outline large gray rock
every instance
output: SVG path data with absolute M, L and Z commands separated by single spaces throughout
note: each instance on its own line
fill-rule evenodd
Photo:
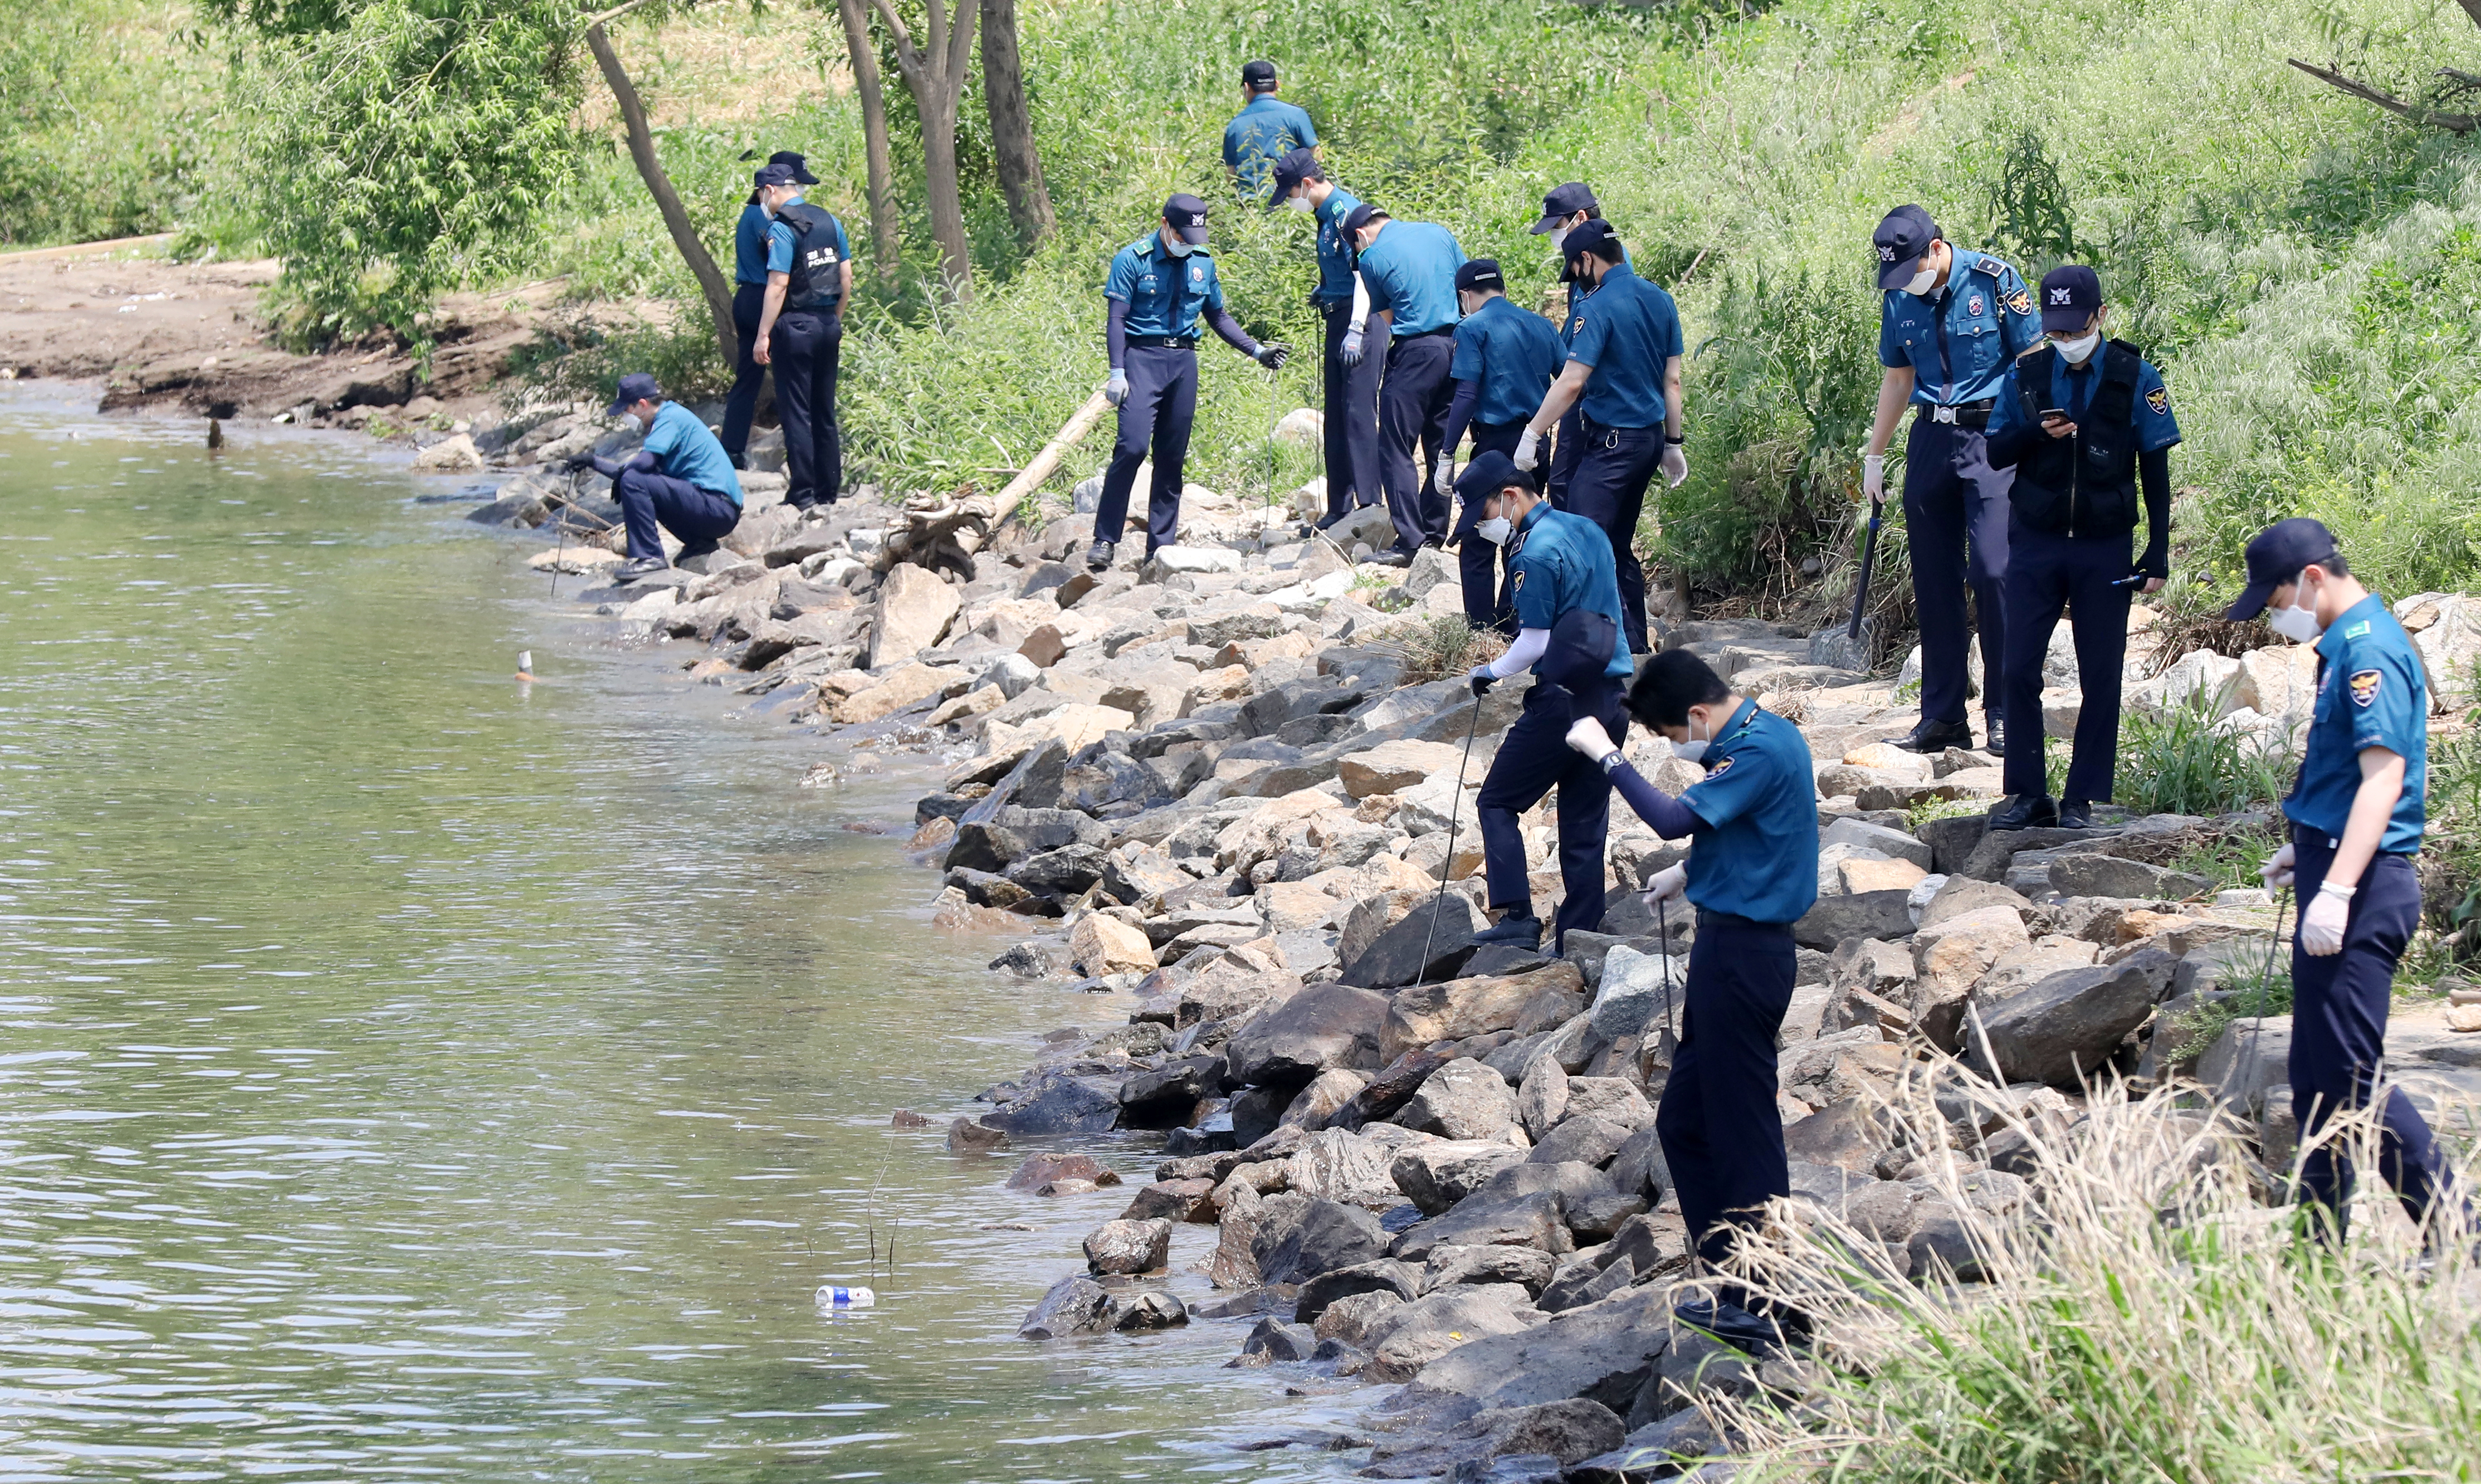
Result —
M 1935 852 L 1933 847 L 1910 834 L 1853 817 L 1845 817 L 1834 820 L 1823 829 L 1818 840 L 1821 847 L 1843 845 L 1876 852 L 1890 859 L 1907 860 L 1928 872 L 1935 866 Z
M 1515 1123 L 1515 1094 L 1500 1073 L 1473 1058 L 1458 1058 L 1430 1075 L 1395 1121 L 1405 1127 L 1454 1140 L 1503 1140 Z
M 1262 1223 L 1253 1238 L 1252 1253 L 1260 1282 L 1269 1285 L 1299 1285 L 1325 1272 L 1368 1263 L 1384 1256 L 1390 1239 L 1375 1215 L 1361 1208 L 1328 1200 L 1313 1199 L 1288 1211 L 1289 1220 Z
M 1526 1160 L 1526 1151 L 1498 1140 L 1443 1140 L 1411 1145 L 1396 1153 L 1389 1171 L 1397 1188 L 1425 1215 L 1440 1215 L 1488 1183 L 1498 1172 Z
M 1451 890 L 1413 908 L 1371 942 L 1366 950 L 1346 960 L 1342 977 L 1347 983 L 1380 990 L 1455 978 L 1476 950 L 1474 936 L 1479 928 L 1468 899 Z
M 1601 1301 L 1564 1312 L 1550 1323 L 1524 1332 L 1477 1340 L 1433 1363 L 1423 1374 L 1423 1386 L 1476 1398 L 1488 1408 L 1526 1406 L 1571 1398 L 1589 1399 L 1625 1414 L 1669 1347 L 1671 1295 L 1664 1287 L 1628 1289 Z
M 1062 1074 L 1048 1074 L 1026 1084 L 1019 1098 L 982 1116 L 980 1123 L 1013 1136 L 1108 1132 L 1116 1126 L 1120 1109 L 1116 1085 L 1104 1085 Z
M 1530 1294 L 1517 1285 L 1457 1285 L 1432 1292 L 1388 1312 L 1370 1325 L 1364 1334 L 1371 1348 L 1371 1360 L 1362 1374 L 1371 1381 L 1390 1382 L 1408 1381 L 1427 1365 L 1480 1337 L 1510 1334 L 1540 1321 L 1540 1315 L 1531 1307 Z
M 2049 867 L 2049 884 L 2063 896 L 2181 901 L 2207 891 L 2213 883 L 2201 876 L 2114 856 L 2081 853 L 2055 858 Z
M 1934 859 L 1930 868 L 1934 872 L 1953 874 L 1961 872 L 1986 834 L 1989 816 L 1987 812 L 1931 820 L 1921 825 L 1917 832 L 1918 837 L 1932 847 Z
M 1336 981 L 1309 987 L 1260 1010 L 1236 1031 L 1224 1049 L 1230 1080 L 1244 1085 L 1295 1087 L 1330 1068 L 1376 1069 L 1380 1027 L 1389 1005 L 1385 996 Z
M 1382 1442 L 1363 1474 L 1375 1477 L 1410 1478 L 1450 1473 L 1455 1484 L 1560 1484 L 1567 1467 L 1619 1447 L 1627 1432 L 1619 1417 L 1602 1405 L 1590 1401 L 1569 1400 L 1528 1407 L 1485 1410 L 1440 1435 L 1426 1432 Z
M 1989 906 L 1999 905 L 2016 911 L 2021 918 L 2031 911 L 2031 904 L 2027 898 L 2002 884 L 1957 874 L 1950 875 L 1932 897 L 1923 909 L 1919 926 L 1922 929 L 1932 928 L 1950 919 Z
M 1358 1293 L 1386 1292 L 1402 1301 L 1420 1296 L 1423 1267 L 1392 1259 L 1380 1259 L 1328 1271 L 1301 1283 L 1295 1301 L 1295 1322 L 1315 1325 L 1320 1315 L 1334 1302 Z
M 1556 1256 L 1574 1249 L 1574 1241 L 1564 1218 L 1562 1197 L 1557 1190 L 1544 1190 L 1506 1199 L 1487 1197 L 1477 1193 L 1443 1215 L 1408 1230 L 1395 1244 L 1393 1254 L 1408 1261 L 1424 1260 L 1437 1245 L 1507 1245 L 1531 1247 Z
M 1100 1285 L 1082 1275 L 1071 1275 L 1055 1285 L 1027 1315 L 1018 1332 L 1021 1339 L 1057 1340 L 1110 1332 L 1113 1328 L 1112 1295 Z
M 1166 1265 L 1173 1222 L 1162 1218 L 1139 1220 L 1112 1220 L 1100 1226 L 1084 1239 L 1084 1248 L 1089 1271 L 1098 1275 L 1130 1275 L 1158 1271 Z
M 1642 952 L 1630 943 L 1612 944 L 1604 955 L 1597 994 L 1591 1007 L 1591 1028 L 1597 1039 L 1611 1043 L 1626 1036 L 1641 1034 L 1649 1026 L 1663 1023 L 1667 1004 L 1675 1020 L 1684 991 L 1686 964 L 1658 952 Z
M 2161 950 L 2148 948 L 2116 964 L 2072 969 L 2050 976 L 1986 1011 L 1975 1009 L 1982 1034 L 1966 1036 L 1969 1059 L 1981 1064 L 1985 1037 L 1997 1080 L 2004 1083 L 2041 1081 L 2065 1090 L 2076 1090 L 2116 1052 L 2126 1035 L 2145 1021 L 2172 977 L 2178 960 Z
M 962 605 L 959 592 L 927 568 L 900 562 L 882 580 L 874 612 L 867 665 L 872 669 L 912 659 L 919 651 L 938 643 Z
M 1659 1204 L 1671 1184 L 1657 1127 L 1649 1124 L 1632 1133 L 1612 1159 L 1605 1173 L 1618 1194 L 1641 1196 L 1651 1204 Z
M 1890 940 L 1908 936 L 1915 930 L 1909 908 L 1909 892 L 1902 890 L 1880 891 L 1823 897 L 1793 925 L 1793 937 L 1798 946 L 1830 951 L 1845 939 L 1858 937 Z
M 1553 1280 L 1557 1260 L 1541 1249 L 1502 1245 L 1442 1244 L 1431 1248 L 1422 1271 L 1418 1289 L 1424 1293 L 1456 1284 L 1514 1283 L 1538 1295 Z
M 1071 846 L 1109 846 L 1109 827 L 1078 811 L 1006 806 L 985 820 L 973 820 L 971 812 L 961 820 L 944 865 L 949 869 L 962 868 L 1003 874 L 1013 862 Z
M 1528 1162 L 1554 1164 L 1572 1161 L 1599 1167 L 1610 1161 L 1634 1132 L 1629 1127 L 1595 1114 L 1580 1114 L 1563 1121 L 1528 1155 Z

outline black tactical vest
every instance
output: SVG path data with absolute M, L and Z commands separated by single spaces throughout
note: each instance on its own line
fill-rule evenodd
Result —
M 805 202 L 793 202 L 780 209 L 776 217 L 796 233 L 785 299 L 785 307 L 815 310 L 834 309 L 841 302 L 841 254 L 837 247 L 837 222 L 830 213 Z
M 2136 528 L 2142 513 L 2137 479 L 2137 431 L 2133 414 L 2141 359 L 2136 348 L 2114 338 L 2103 347 L 2101 379 L 2073 437 L 2053 439 L 2041 430 L 2040 411 L 2048 404 L 2057 351 L 2047 343 L 2018 362 L 2017 384 L 2024 420 L 2032 427 L 2017 467 L 2010 497 L 2014 514 L 2032 530 L 2077 536 L 2126 534 Z

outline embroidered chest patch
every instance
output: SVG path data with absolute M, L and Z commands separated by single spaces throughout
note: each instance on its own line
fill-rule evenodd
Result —
M 1977 318 L 1983 314 L 1985 307 L 1985 299 L 1976 293 L 1969 298 L 1966 305 L 1968 314 Z
M 2363 708 L 2370 706 L 2381 692 L 2383 671 L 2373 668 L 2351 673 L 2347 682 L 2351 697 L 2355 705 Z

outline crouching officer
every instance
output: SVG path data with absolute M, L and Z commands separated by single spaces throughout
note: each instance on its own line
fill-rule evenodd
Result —
M 2015 802 L 1991 821 L 1992 830 L 2091 827 L 2091 803 L 2112 798 L 2128 613 L 2134 589 L 2155 592 L 2165 585 L 2170 516 L 2169 449 L 2181 439 L 2160 374 L 2129 344 L 2103 336 L 2104 305 L 2098 276 L 2090 267 L 2068 264 L 2046 274 L 2039 289 L 2045 345 L 2019 360 L 2000 383 L 1987 432 L 1988 462 L 1993 469 L 2012 469 L 2004 589 L 2007 613 L 2000 715 L 2022 718 L 2005 757 L 2004 782 Z M 2055 805 L 2048 791 L 2041 698 L 2044 660 L 2063 607 L 2070 613 L 2082 699 L 2065 785 Z M 2141 484 L 2148 541 L 2141 557 L 2130 560 Z
M 1156 230 L 1122 249 L 1112 258 L 1107 282 L 1107 342 L 1110 370 L 1104 392 L 1119 410 L 1117 435 L 1101 492 L 1088 568 L 1100 570 L 1110 566 L 1123 533 L 1136 471 L 1152 451 L 1154 469 L 1149 500 L 1146 556 L 1176 538 L 1186 454 L 1194 418 L 1197 392 L 1196 329 L 1201 314 L 1220 338 L 1269 370 L 1281 369 L 1290 350 L 1280 343 L 1259 344 L 1229 315 L 1207 242 L 1209 209 L 1200 198 L 1183 193 L 1168 198 Z
M 1973 593 L 1984 666 L 1983 698 L 1991 752 L 2005 752 L 2002 700 L 2006 626 L 2002 584 L 2007 569 L 2008 473 L 1989 465 L 1984 434 L 2000 380 L 2014 358 L 2033 346 L 2040 334 L 2030 297 L 2016 269 L 1995 257 L 1948 246 L 1923 209 L 1908 204 L 1887 214 L 1872 237 L 1883 304 L 1879 354 L 1885 372 L 1863 458 L 1864 491 L 1874 502 L 1884 497 L 1885 451 L 1907 405 L 1919 408 L 1908 435 L 1902 497 L 1922 652 L 1921 720 L 1897 745 L 1928 753 L 1973 742 L 1967 716 L 1967 586 Z M 2039 729 L 2038 715 L 2024 724 Z
M 1343 224 L 1362 201 L 1330 180 L 1313 150 L 1301 147 L 1285 156 L 1275 167 L 1272 208 L 1285 207 L 1311 213 L 1318 223 L 1316 244 L 1319 282 L 1309 299 L 1323 318 L 1321 390 L 1326 512 L 1316 528 L 1328 530 L 1358 508 L 1378 504 L 1383 498 L 1377 428 L 1377 399 L 1385 357 L 1366 355 L 1363 325 L 1369 311 L 1368 291 L 1356 273 L 1354 247 Z
M 1687 860 L 1657 873 L 1648 886 L 1650 901 L 1684 897 L 1698 909 L 1679 1043 L 1658 1109 L 1657 1128 L 1691 1242 L 1710 1267 L 1727 1256 L 1737 1228 L 1755 1225 L 1767 1199 L 1789 1194 L 1787 1152 L 1777 1104 L 1777 1037 L 1794 987 L 1795 952 L 1790 926 L 1817 898 L 1817 825 L 1812 754 L 1796 726 L 1737 694 L 1694 653 L 1675 649 L 1652 656 L 1629 692 L 1628 711 L 1673 742 L 1676 754 L 1704 766 L 1707 776 L 1675 798 L 1657 790 L 1621 757 L 1615 740 L 1584 719 L 1570 732 L 1569 744 L 1595 761 L 1634 811 L 1664 839 L 1694 837 Z M 1769 1308 L 1737 1284 L 1722 1284 L 1713 1298 L 1680 1305 L 1681 1321 L 1748 1349 L 1778 1342 L 1799 1318 Z
M 1470 428 L 1476 456 L 1492 452 L 1513 455 L 1526 422 L 1556 376 L 1565 354 L 1554 331 L 1540 316 L 1509 302 L 1499 264 L 1490 258 L 1467 261 L 1456 272 L 1454 282 L 1463 318 L 1455 329 L 1449 374 L 1454 387 L 1434 474 L 1435 488 L 1452 488 L 1452 455 Z M 1504 546 L 1475 535 L 1482 502 L 1462 500 L 1450 539 L 1457 544 L 1465 616 L 1473 627 L 1515 632 L 1503 588 Z
M 1591 930 L 1602 923 L 1609 784 L 1600 770 L 1576 756 L 1562 742 L 1571 725 L 1583 718 L 1625 736 L 1623 690 L 1632 664 L 1619 640 L 1620 600 L 1609 545 L 1591 522 L 1553 509 L 1539 497 L 1533 479 L 1494 451 L 1474 459 L 1455 488 L 1459 497 L 1483 511 L 1482 525 L 1497 534 L 1503 520 L 1512 548 L 1510 586 L 1520 629 L 1516 641 L 1498 659 L 1470 672 L 1470 683 L 1477 699 L 1496 682 L 1531 666 L 1537 679 L 1525 695 L 1523 714 L 1502 741 L 1476 798 L 1490 905 L 1503 915 L 1478 940 L 1538 947 L 1542 925 L 1533 904 L 1518 816 L 1556 787 L 1558 846 L 1564 894 L 1554 928 Z
M 665 398 L 654 376 L 635 372 L 621 378 L 608 416 L 625 416 L 645 435 L 640 451 L 623 462 L 584 454 L 565 460 L 571 473 L 590 466 L 613 481 L 615 499 L 622 508 L 627 537 L 626 560 L 613 574 L 623 583 L 667 568 L 659 530 L 668 530 L 685 544 L 679 555 L 683 562 L 712 553 L 739 522 L 744 499 L 737 476 L 720 443 L 692 411 Z
M 2323 1236 L 2340 1242 L 2356 1172 L 2346 1153 L 2316 1137 L 2338 1110 L 2363 1107 L 2377 1093 L 2393 972 L 2419 920 L 2421 900 L 2414 858 L 2423 840 L 2428 701 L 2419 657 L 2383 600 L 2352 577 L 2327 528 L 2313 519 L 2291 518 L 2268 528 L 2246 547 L 2248 586 L 2226 617 L 2240 622 L 2265 612 L 2276 633 L 2317 648 L 2317 687 L 2304 759 L 2284 811 L 2292 823 L 2292 841 L 2279 849 L 2261 871 L 2271 888 L 2295 887 L 2301 903 L 2290 966 L 2294 1003 L 2288 1076 L 2303 1148 L 2299 1200 L 2322 1219 Z M 2442 1200 L 2459 1200 L 2449 1167 L 2429 1128 L 2401 1089 L 2387 1088 L 2381 1108 L 2380 1169 L 2416 1224 Z

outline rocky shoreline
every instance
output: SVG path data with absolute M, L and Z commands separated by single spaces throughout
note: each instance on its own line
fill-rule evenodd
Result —
M 1599 1480 L 1731 1476 L 1720 1397 L 1803 1394 L 1798 1365 L 1750 1362 L 1671 1323 L 1676 1287 L 1693 1276 L 1654 1125 L 1693 922 L 1651 914 L 1635 888 L 1682 852 L 1614 811 L 1603 932 L 1570 934 L 1564 957 L 1474 944 L 1482 917 L 1473 797 L 1520 700 L 1511 686 L 1476 704 L 1457 678 L 1429 678 L 1458 606 L 1452 562 L 1432 551 L 1404 572 L 1360 563 L 1376 530 L 1302 539 L 1300 509 L 1232 502 L 1191 485 L 1180 544 L 1142 569 L 1085 570 L 1085 516 L 921 500 L 902 510 L 861 498 L 805 519 L 780 504 L 781 478 L 754 475 L 748 515 L 704 569 L 614 588 L 593 575 L 616 559 L 608 504 L 521 466 L 627 442 L 580 409 L 479 435 L 478 456 L 520 468 L 475 517 L 561 531 L 534 561 L 583 576 L 576 593 L 638 638 L 695 645 L 688 672 L 831 740 L 804 782 L 825 786 L 902 753 L 946 761 L 945 787 L 920 800 L 910 850 L 936 871 L 939 925 L 1025 935 L 990 968 L 1032 985 L 1127 996 L 1129 1023 L 1098 1036 L 1064 1031 L 947 1135 L 953 1150 L 1026 1155 L 1011 1183 L 1054 1194 L 1114 1182 L 1075 1141 L 1117 1130 L 1159 1132 L 1164 1159 L 1123 1213 L 1085 1239 L 1087 1269 L 1041 1296 L 1021 1333 L 1045 1343 L 1211 1319 L 1232 1323 L 1239 1366 L 1285 1366 L 1380 1384 L 1364 1436 L 1369 1476 Z M 1843 668 L 1838 636 L 1671 616 L 1658 642 L 1698 651 L 1738 689 L 1802 724 L 1818 762 L 1822 898 L 1795 930 L 1800 965 L 1778 1088 L 1798 1209 L 1830 1211 L 1885 1245 L 1891 1269 L 1930 1285 L 1974 1281 L 1969 1223 L 2038 1210 L 2046 1150 L 2070 1147 L 2097 1079 L 2219 1109 L 2251 1157 L 2279 1171 L 2288 1159 L 2287 1017 L 2237 1022 L 2274 950 L 2275 905 L 2180 865 L 2272 843 L 2270 814 L 2137 817 L 2103 807 L 2096 829 L 1987 832 L 1998 760 L 1972 750 L 1923 759 L 1886 744 L 1912 724 L 1905 681 Z M 2203 690 L 2221 726 L 2280 747 L 2307 721 L 2311 656 L 2294 646 L 2158 660 L 2141 609 L 2129 657 L 2130 709 L 2178 707 Z M 2394 1075 L 2431 1107 L 2481 1103 L 2480 1004 L 2398 1017 Z M 2481 647 L 2481 603 L 2431 594 L 2402 602 L 2444 711 Z M 1205 1275 L 1223 1296 L 1191 1309 L 1162 1286 L 1176 1226 L 1217 1228 Z M 2054 736 L 2074 725 L 2075 677 L 2063 628 L 2045 702 Z M 1638 735 L 1627 750 L 1660 788 L 1683 788 L 1694 772 Z M 1549 804 L 1524 821 L 1532 860 L 1549 856 Z M 1532 883 L 1547 912 L 1561 885 L 1549 867 Z

